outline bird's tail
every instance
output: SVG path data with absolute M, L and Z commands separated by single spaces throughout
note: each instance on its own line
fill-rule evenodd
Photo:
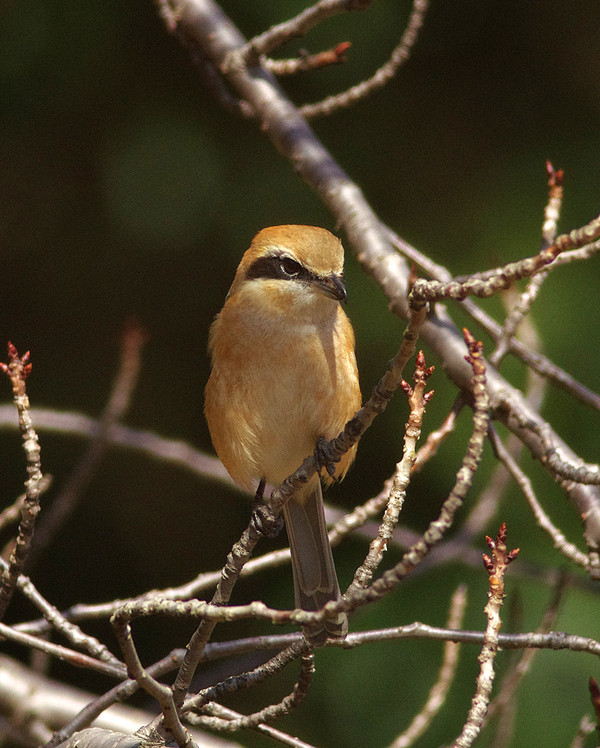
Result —
M 291 552 L 296 607 L 306 611 L 316 611 L 332 600 L 339 600 L 341 596 L 325 522 L 321 484 L 318 475 L 310 481 L 284 504 L 284 516 Z M 341 638 L 346 636 L 348 628 L 346 613 L 340 613 L 333 618 L 305 627 L 304 633 L 313 643 L 323 643 L 328 637 Z

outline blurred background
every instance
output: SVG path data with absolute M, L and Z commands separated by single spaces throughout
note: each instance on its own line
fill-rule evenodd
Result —
M 33 405 L 100 415 L 118 365 L 120 337 L 127 319 L 137 319 L 149 333 L 139 384 L 124 423 L 212 451 L 203 413 L 203 388 L 208 376 L 207 331 L 224 298 L 242 253 L 260 227 L 283 223 L 310 223 L 336 230 L 331 216 L 252 123 L 233 118 L 211 98 L 182 48 L 166 33 L 151 2 L 41 0 L 25 5 L 5 0 L 0 6 L 0 239 L 1 243 L 0 346 L 11 339 L 22 352 L 30 348 L 34 367 L 28 390 Z M 350 110 L 313 123 L 316 132 L 379 213 L 401 236 L 459 275 L 531 255 L 539 249 L 546 188 L 545 160 L 565 170 L 565 198 L 560 226 L 564 232 L 592 220 L 600 207 L 600 12 L 596 1 L 459 2 L 433 2 L 413 55 L 390 85 Z M 125 450 L 112 449 L 67 525 L 32 574 L 40 589 L 59 607 L 126 597 L 153 588 L 181 584 L 203 570 L 218 568 L 248 519 L 249 503 L 240 493 Z M 436 674 L 442 647 L 436 643 L 405 642 L 371 645 L 350 653 L 318 652 L 316 683 L 306 703 L 280 727 L 320 746 L 385 746 L 419 709 Z M 405 0 L 379 0 L 366 12 L 337 16 L 280 53 L 284 57 L 352 41 L 347 63 L 282 81 L 295 103 L 313 102 L 366 78 L 385 60 L 402 34 L 411 4 Z M 597 335 L 600 318 L 598 258 L 583 266 L 570 266 L 551 274 L 532 313 L 546 353 L 592 389 L 600 389 Z M 513 745 L 565 746 L 588 708 L 587 677 L 600 677 L 597 661 L 569 653 L 541 652 L 520 692 Z M 443 626 L 450 594 L 461 580 L 470 585 L 466 627 L 483 628 L 487 581 L 482 570 L 457 565 L 411 578 L 392 598 L 354 616 L 353 629 L 420 621 Z M 520 495 L 512 489 L 488 532 L 494 535 L 501 520 L 509 524 L 509 544 L 523 549 L 509 580 L 505 631 L 535 629 L 551 593 L 545 584 L 518 571 L 518 563 L 556 565 L 550 541 L 534 524 Z M 346 271 L 363 393 L 368 394 L 399 345 L 404 323 L 388 314 L 386 299 L 348 251 Z M 357 462 L 346 482 L 329 493 L 331 502 L 350 509 L 378 491 L 400 457 L 406 404 L 399 396 L 362 441 Z M 465 411 L 456 436 L 412 486 L 401 521 L 412 530 L 423 531 L 451 487 L 471 425 Z M 598 413 L 586 411 L 561 392 L 550 392 L 543 412 L 585 460 L 597 462 Z M 463 648 L 458 685 L 421 746 L 436 746 L 453 738 L 467 714 L 477 669 L 476 648 Z M 87 447 L 84 440 L 41 431 L 43 466 L 56 483 L 44 499 L 49 505 Z M 307 3 L 228 0 L 221 5 L 248 37 L 299 11 Z M 597 593 L 578 575 L 555 628 L 599 637 Z M 26 470 L 16 429 L 0 431 L 0 470 L 3 505 L 20 493 Z M 193 628 L 163 620 L 138 626 L 139 643 L 147 663 L 183 644 Z M 580 546 L 581 525 L 558 488 L 526 457 L 547 511 Z M 236 588 L 236 603 L 256 597 L 286 608 L 292 601 L 290 570 L 285 568 Z M 439 362 L 430 355 L 427 362 L 438 366 L 425 431 L 437 428 L 455 398 Z M 292 672 L 230 704 L 247 711 L 281 697 L 292 684 Z M 343 587 L 366 550 L 354 539 L 335 552 Z M 114 684 L 53 663 L 51 674 L 100 691 Z M 521 366 L 507 361 L 501 371 L 518 386 L 525 382 Z M 266 630 L 232 627 L 219 629 L 221 639 Z M 91 630 L 115 646 L 107 624 L 93 624 Z M 266 738 L 243 734 L 244 745 L 268 746 Z M 503 314 L 499 299 L 483 304 L 499 320 Z M 16 601 L 12 616 L 37 615 Z M 466 512 L 486 480 L 482 473 L 475 484 Z M 9 383 L 3 382 L 0 402 L 11 402 Z M 458 325 L 468 321 L 451 306 Z M 494 464 L 488 450 L 483 470 Z M 491 733 L 478 744 L 493 745 Z M 501 671 L 511 656 L 500 655 Z

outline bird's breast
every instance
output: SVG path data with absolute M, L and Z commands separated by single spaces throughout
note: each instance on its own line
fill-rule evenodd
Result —
M 351 326 L 341 307 L 324 298 L 326 314 L 302 315 L 271 314 L 260 308 L 253 309 L 247 305 L 227 304 L 215 322 L 211 334 L 213 369 L 207 388 L 206 412 L 215 448 L 232 477 L 245 486 L 254 479 L 264 478 L 275 485 L 290 475 L 313 450 L 319 437 L 333 438 L 361 404 Z M 220 414 L 214 403 L 224 404 Z

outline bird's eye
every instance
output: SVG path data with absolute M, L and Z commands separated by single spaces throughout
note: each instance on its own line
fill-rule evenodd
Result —
M 297 276 L 300 272 L 302 268 L 300 264 L 294 260 L 288 257 L 283 257 L 280 261 L 280 265 L 281 269 L 285 275 L 292 277 Z

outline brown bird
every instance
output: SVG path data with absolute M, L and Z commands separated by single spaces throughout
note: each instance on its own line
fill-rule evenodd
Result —
M 205 412 L 215 451 L 236 483 L 249 490 L 260 480 L 276 486 L 294 472 L 308 455 L 313 453 L 320 437 L 329 440 L 339 433 L 361 404 L 352 326 L 340 303 L 347 301 L 343 277 L 344 252 L 340 240 L 324 229 L 310 226 L 284 225 L 260 230 L 241 260 L 224 305 L 211 327 L 209 340 L 212 368 L 205 395 Z M 285 503 L 284 516 L 291 549 L 296 607 L 309 611 L 320 610 L 328 601 L 340 599 L 340 591 L 326 529 L 320 478 L 317 474 Z M 347 616 L 343 614 L 305 629 L 305 634 L 314 642 L 323 642 L 328 636 L 343 637 L 347 632 Z M 343 478 L 354 458 L 356 447 L 345 453 L 335 468 L 335 478 Z M 329 484 L 333 478 L 324 473 L 324 481 Z

